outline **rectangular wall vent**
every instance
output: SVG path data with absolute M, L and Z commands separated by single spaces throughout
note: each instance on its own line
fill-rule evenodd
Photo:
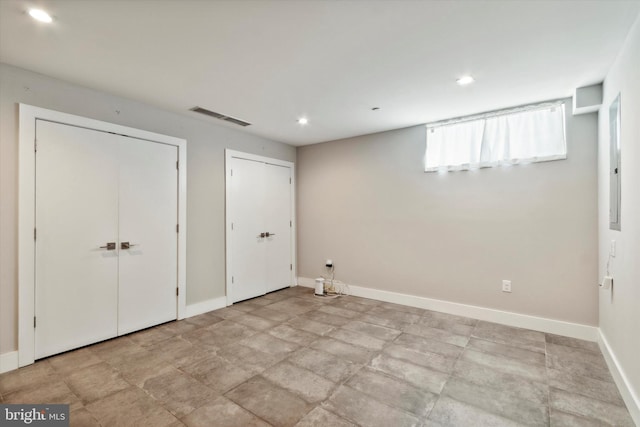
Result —
M 192 111 L 206 115 L 235 124 L 241 126 L 245 127 L 251 125 L 251 123 L 246 122 L 242 120 L 228 116 L 196 106 L 190 109 Z

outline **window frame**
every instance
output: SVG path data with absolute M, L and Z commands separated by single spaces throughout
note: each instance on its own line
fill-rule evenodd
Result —
M 569 100 L 565 99 L 556 99 L 543 102 L 504 109 L 489 111 L 483 113 L 431 122 L 425 125 L 426 129 L 424 164 L 424 173 L 439 172 L 465 171 L 481 169 L 507 165 L 525 164 L 561 160 L 566 160 L 568 156 L 567 127 L 567 116 L 566 106 Z M 429 144 L 429 136 L 430 130 L 445 126 L 447 126 L 478 121 L 525 112 L 548 109 L 555 107 L 562 107 L 562 127 L 564 147 L 564 154 L 552 155 L 522 159 L 512 158 L 506 161 L 499 161 L 495 163 L 467 163 L 459 165 L 449 165 L 427 166 L 427 156 Z

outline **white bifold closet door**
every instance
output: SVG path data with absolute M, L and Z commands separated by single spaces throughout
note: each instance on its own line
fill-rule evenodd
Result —
M 292 218 L 291 205 L 291 168 L 257 161 L 233 157 L 231 166 L 229 208 L 232 226 L 229 242 L 231 246 L 231 269 L 232 281 L 230 289 L 232 303 L 259 296 L 269 292 L 291 286 L 292 264 L 291 222 Z
M 41 358 L 157 324 L 176 318 L 177 248 L 177 196 L 176 147 L 68 125 L 38 120 L 36 127 L 37 150 L 36 157 L 36 230 L 35 341 L 35 358 Z

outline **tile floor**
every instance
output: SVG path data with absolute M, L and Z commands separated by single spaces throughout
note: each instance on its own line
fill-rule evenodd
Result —
M 634 425 L 595 343 L 355 297 L 328 299 L 314 297 L 311 289 L 297 287 L 288 289 L 185 320 L 173 322 L 50 358 L 0 376 L 0 401 L 4 403 L 70 403 L 72 426 L 337 426 L 571 426 Z

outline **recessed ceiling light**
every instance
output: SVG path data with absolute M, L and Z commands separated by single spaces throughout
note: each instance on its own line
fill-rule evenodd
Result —
M 46 23 L 51 23 L 53 19 L 52 18 L 48 13 L 43 10 L 39 9 L 30 9 L 29 11 L 29 15 L 33 18 L 39 21 Z
M 461 77 L 456 80 L 457 84 L 463 86 L 463 85 L 467 85 L 472 83 L 476 80 L 472 77 L 473 76 L 467 75 Z
M 305 117 L 303 117 L 298 119 L 298 123 L 301 125 L 305 125 L 308 124 L 308 119 Z

